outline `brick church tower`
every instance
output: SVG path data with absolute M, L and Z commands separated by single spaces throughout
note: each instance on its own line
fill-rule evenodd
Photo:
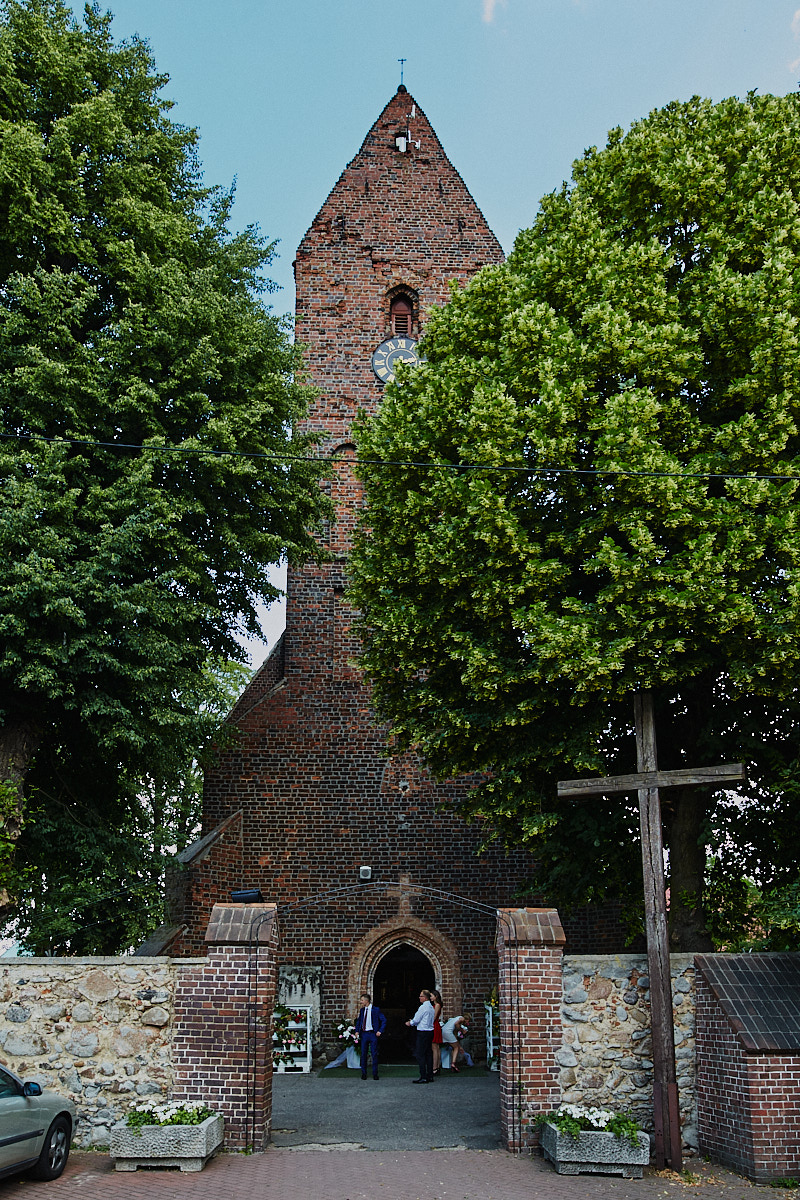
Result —
M 241 736 L 206 779 L 202 839 L 184 853 L 172 901 L 173 928 L 160 948 L 179 955 L 204 953 L 203 937 L 212 904 L 239 888 L 257 888 L 279 911 L 281 972 L 287 1002 L 312 997 L 319 1013 L 321 1040 L 330 1042 L 337 1023 L 356 1012 L 359 992 L 368 989 L 389 1015 L 395 1055 L 403 1053 L 403 1020 L 416 1006 L 420 986 L 440 986 L 447 1014 L 481 1010 L 497 972 L 494 907 L 514 905 L 516 893 L 532 869 L 527 854 L 480 850 L 481 830 L 465 826 L 443 807 L 462 784 L 435 786 L 414 756 L 389 757 L 384 732 L 375 725 L 368 691 L 352 661 L 357 653 L 344 594 L 347 558 L 359 501 L 350 424 L 358 411 L 379 406 L 393 351 L 410 356 L 432 306 L 446 301 L 451 279 L 464 283 L 483 265 L 502 261 L 502 250 L 420 108 L 402 85 L 378 118 L 311 225 L 296 254 L 297 332 L 318 397 L 307 424 L 321 433 L 320 448 L 336 462 L 331 488 L 337 517 L 325 533 L 331 561 L 288 572 L 286 630 L 229 717 Z M 466 897 L 487 907 L 486 913 L 464 908 L 456 897 Z

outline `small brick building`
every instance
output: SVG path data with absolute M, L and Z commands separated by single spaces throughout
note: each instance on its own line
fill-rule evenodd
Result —
M 698 1130 L 702 1153 L 759 1183 L 800 1175 L 800 956 L 795 954 L 713 955 L 696 956 L 696 1023 Z
M 322 434 L 321 447 L 337 463 L 331 486 L 337 516 L 325 534 L 332 561 L 288 572 L 286 630 L 230 715 L 242 738 L 206 778 L 203 838 L 181 856 L 184 870 L 174 881 L 171 928 L 151 950 L 187 955 L 202 953 L 210 911 L 235 888 L 259 888 L 265 901 L 278 903 L 279 962 L 294 1003 L 313 992 L 324 1040 L 330 1041 L 337 1023 L 356 1012 L 358 993 L 367 987 L 390 1016 L 388 1051 L 403 1056 L 404 1021 L 422 986 L 441 986 L 447 1014 L 478 1011 L 497 978 L 494 914 L 464 907 L 450 896 L 468 897 L 489 909 L 513 905 L 533 866 L 525 852 L 479 851 L 483 830 L 462 824 L 444 808 L 463 784 L 435 785 L 413 755 L 389 757 L 384 731 L 375 725 L 368 691 L 353 663 L 358 651 L 344 597 L 347 558 L 360 499 L 353 468 L 352 421 L 359 410 L 375 411 L 385 386 L 373 367 L 372 354 L 386 341 L 410 350 L 422 334 L 430 308 L 446 301 L 451 280 L 464 284 L 482 266 L 502 261 L 502 250 L 422 111 L 402 85 L 381 113 L 315 218 L 296 255 L 297 336 L 305 345 L 308 371 L 320 394 L 306 424 Z M 622 950 L 618 929 L 605 913 L 565 923 L 570 949 Z M 372 880 L 360 887 L 361 867 L 370 867 Z

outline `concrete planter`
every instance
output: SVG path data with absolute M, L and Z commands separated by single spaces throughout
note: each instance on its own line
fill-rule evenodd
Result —
M 553 1124 L 547 1123 L 541 1127 L 540 1142 L 544 1154 L 553 1164 L 557 1173 L 572 1175 L 587 1173 L 620 1174 L 628 1178 L 641 1178 L 644 1166 L 648 1164 L 650 1155 L 650 1139 L 643 1131 L 638 1134 L 638 1146 L 634 1148 L 626 1138 L 618 1138 L 613 1133 L 601 1131 L 581 1131 L 577 1138 L 561 1132 Z
M 196 1125 L 143 1126 L 139 1129 L 133 1129 L 124 1124 L 115 1125 L 111 1130 L 110 1155 L 116 1159 L 115 1167 L 116 1171 L 135 1171 L 139 1166 L 154 1167 L 178 1167 L 183 1171 L 200 1171 L 223 1144 L 224 1121 L 222 1116 L 213 1115 Z

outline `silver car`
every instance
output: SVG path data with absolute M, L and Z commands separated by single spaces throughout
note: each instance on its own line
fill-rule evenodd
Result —
M 38 1083 L 24 1082 L 6 1067 L 0 1066 L 0 1178 L 19 1171 L 29 1170 L 34 1179 L 53 1180 L 60 1176 L 67 1163 L 72 1135 L 77 1120 L 74 1103 L 57 1093 L 43 1090 Z

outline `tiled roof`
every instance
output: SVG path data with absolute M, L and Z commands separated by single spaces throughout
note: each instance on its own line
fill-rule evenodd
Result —
M 169 955 L 171 946 L 188 927 L 184 924 L 162 924 L 138 947 L 134 951 L 134 956 L 147 957 L 157 957 Z
M 782 953 L 753 954 L 713 954 L 696 956 L 695 963 L 707 981 L 742 1045 L 747 1051 L 765 1053 L 800 1053 L 800 954 Z
M 545 908 L 527 908 L 523 909 L 498 909 L 498 940 L 503 941 L 538 944 L 563 945 L 566 939 L 557 910 Z
M 178 862 L 184 866 L 192 864 L 205 858 L 210 848 L 218 840 L 231 824 L 242 819 L 242 813 L 241 809 L 226 818 L 223 822 L 210 832 L 187 847 L 177 855 Z
M 213 945 L 226 945 L 268 944 L 273 938 L 277 905 L 271 904 L 216 903 L 212 911 L 205 937 L 206 942 Z

